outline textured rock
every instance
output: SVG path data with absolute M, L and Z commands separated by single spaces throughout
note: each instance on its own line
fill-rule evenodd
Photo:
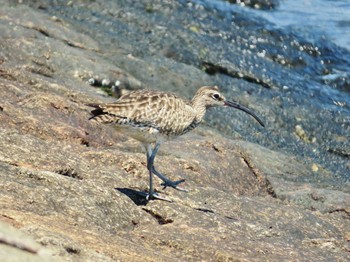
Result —
M 134 191 L 147 191 L 148 183 L 145 156 L 137 142 L 122 136 L 109 126 L 96 126 L 87 121 L 90 109 L 84 104 L 99 101 L 113 101 L 85 81 L 91 76 L 111 77 L 122 75 L 132 83 L 128 88 L 139 88 L 164 80 L 175 90 L 180 86 L 194 85 L 187 89 L 178 89 L 179 93 L 190 95 L 199 84 L 216 80 L 192 65 L 179 65 L 168 57 L 134 57 L 120 51 L 118 61 L 128 61 L 121 69 L 107 59 L 108 55 L 91 36 L 73 26 L 62 17 L 54 17 L 30 7 L 4 4 L 0 12 L 0 32 L 4 39 L 0 43 L 0 149 L 0 255 L 1 261 L 13 261 L 17 258 L 30 261 L 205 261 L 279 261 L 287 259 L 293 261 L 346 261 L 350 259 L 349 232 L 349 188 L 345 185 L 333 185 L 333 176 L 327 169 L 319 168 L 316 173 L 311 163 L 299 161 L 295 156 L 270 149 L 238 138 L 226 138 L 206 125 L 183 137 L 162 146 L 155 162 L 159 169 L 173 179 L 185 178 L 188 193 L 157 187 L 155 188 L 175 201 L 171 203 L 159 201 L 143 202 Z M 158 70 L 157 61 L 162 61 L 162 70 Z M 132 46 L 120 46 L 127 51 Z M 154 69 L 154 80 L 149 74 Z M 8 229 L 9 225 L 17 229 Z

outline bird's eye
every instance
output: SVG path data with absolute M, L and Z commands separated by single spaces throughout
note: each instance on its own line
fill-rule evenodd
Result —
M 215 93 L 212 97 L 216 100 L 218 100 L 220 97 L 220 95 L 216 93 L 216 95 Z

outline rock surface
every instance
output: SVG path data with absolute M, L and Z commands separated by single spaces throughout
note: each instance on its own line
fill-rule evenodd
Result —
M 246 141 L 236 133 L 230 138 L 205 125 L 185 136 L 162 146 L 155 162 L 159 169 L 173 179 L 185 178 L 189 193 L 156 187 L 161 193 L 174 200 L 173 204 L 160 201 L 143 202 L 134 191 L 146 191 L 149 185 L 144 153 L 137 142 L 119 134 L 111 127 L 94 125 L 88 121 L 90 108 L 84 105 L 90 102 L 114 100 L 86 82 L 91 77 L 123 79 L 128 90 L 151 86 L 174 91 L 190 97 L 198 86 L 215 83 L 219 77 L 207 71 L 220 69 L 217 64 L 183 63 L 193 56 L 180 45 L 166 46 L 166 42 L 148 46 L 154 56 L 147 55 L 135 44 L 139 35 L 130 29 L 130 36 L 135 42 L 121 41 L 108 43 L 116 48 L 112 50 L 107 48 L 107 40 L 98 40 L 103 34 L 91 36 L 88 25 L 84 27 L 73 22 L 68 13 L 48 14 L 50 1 L 33 1 L 30 6 L 14 4 L 10 1 L 3 3 L 0 13 L 0 30 L 2 37 L 0 44 L 0 221 L 0 261 L 242 261 L 348 261 L 350 257 L 350 190 L 348 184 L 334 183 L 333 173 L 310 160 L 302 161 L 296 156 Z M 263 136 L 262 131 L 245 122 L 242 116 L 236 117 L 238 130 L 249 127 L 254 142 Z M 119 17 L 137 24 L 135 14 L 111 8 L 105 16 Z M 64 1 L 79 20 L 83 14 L 84 1 L 77 1 L 77 5 Z M 109 33 L 128 32 L 127 23 L 109 21 L 114 26 Z M 167 33 L 162 26 L 154 27 L 150 20 L 147 28 Z M 159 6 L 155 4 L 146 8 L 145 12 L 155 12 Z M 242 99 L 252 103 L 257 97 L 245 95 Z M 170 12 L 174 4 L 161 6 Z M 92 4 L 95 9 L 104 2 L 96 2 Z M 91 22 L 99 22 L 98 18 L 92 17 Z M 208 117 L 213 118 L 222 112 L 218 112 Z

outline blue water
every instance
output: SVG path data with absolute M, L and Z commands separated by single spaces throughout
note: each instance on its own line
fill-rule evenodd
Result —
M 300 36 L 302 36 L 306 39 L 311 36 L 321 36 L 339 46 L 350 50 L 350 0 L 280 0 L 279 5 L 275 10 L 265 10 L 255 9 L 241 5 L 230 4 L 229 2 L 222 0 L 193 0 L 194 3 L 203 4 L 208 7 L 224 11 L 236 10 L 240 7 L 241 11 L 251 12 L 273 23 L 276 27 L 285 28 L 289 27 L 298 31 Z
M 301 34 L 307 33 L 312 31 L 316 34 L 320 35 L 340 46 L 350 50 L 350 0 L 281 0 L 279 6 L 276 10 L 270 11 L 255 10 L 254 12 L 258 14 L 276 25 L 276 26 L 283 27 L 291 26 L 295 29 L 299 29 Z

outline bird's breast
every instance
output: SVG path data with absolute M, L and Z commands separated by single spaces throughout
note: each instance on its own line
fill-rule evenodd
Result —
M 117 125 L 116 128 L 118 131 L 143 143 L 149 143 L 162 142 L 171 139 L 168 135 L 162 133 L 157 129 L 153 127 L 145 126 L 133 126 L 127 125 L 123 126 Z

